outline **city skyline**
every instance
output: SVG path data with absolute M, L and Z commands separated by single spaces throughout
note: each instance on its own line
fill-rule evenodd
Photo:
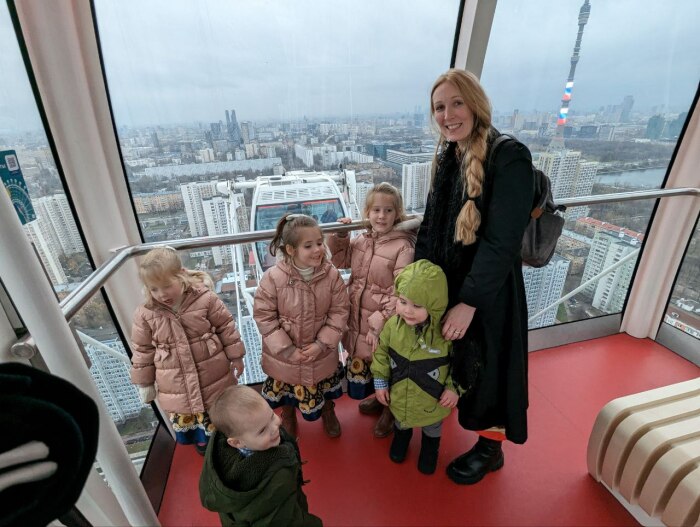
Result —
M 220 108 L 238 108 L 238 121 L 281 121 L 410 113 L 418 106 L 427 114 L 429 88 L 436 75 L 449 66 L 458 1 L 439 11 L 427 2 L 387 11 L 398 32 L 376 27 L 375 19 L 384 20 L 374 4 L 353 4 L 352 10 L 308 2 L 305 10 L 282 4 L 272 10 L 273 16 L 260 14 L 260 5 L 231 7 L 217 2 L 180 4 L 177 9 L 154 2 L 133 9 L 105 1 L 96 2 L 97 20 L 110 20 L 99 28 L 117 126 L 138 126 L 224 120 Z M 675 4 L 673 11 L 666 6 L 639 9 L 636 1 L 592 2 L 573 94 L 572 113 L 580 113 L 619 103 L 627 94 L 635 97 L 635 110 L 649 111 L 654 106 L 673 112 L 687 107 L 697 86 L 697 66 L 692 62 L 700 49 L 692 27 L 693 13 L 700 13 L 697 3 L 686 0 Z M 503 1 L 498 3 L 482 77 L 495 111 L 556 111 L 564 86 L 581 0 L 554 3 L 537 0 L 528 3 Z M 0 131 L 39 126 L 32 96 L 18 52 L 5 55 L 2 69 L 11 72 L 0 107 Z M 5 49 L 17 48 L 7 14 L 0 16 L 0 39 Z M 201 30 L 203 38 L 181 39 L 186 18 L 188 34 Z M 616 31 L 621 20 L 638 33 Z M 132 58 L 146 55 L 147 59 L 135 63 Z M 663 75 L 649 75 L 649 71 L 660 71 Z M 168 26 L 168 35 L 158 28 Z M 160 24 L 152 29 L 154 17 Z

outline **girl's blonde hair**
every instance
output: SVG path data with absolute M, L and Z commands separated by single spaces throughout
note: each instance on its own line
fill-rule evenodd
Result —
M 439 129 L 435 120 L 432 98 L 435 90 L 447 81 L 457 88 L 464 102 L 473 115 L 473 126 L 470 136 L 458 144 L 458 149 L 461 154 L 461 177 L 464 196 L 470 198 L 461 209 L 455 225 L 455 240 L 467 245 L 474 243 L 481 218 L 473 199 L 481 195 L 484 177 L 484 163 L 488 150 L 487 141 L 491 126 L 491 109 L 490 102 L 477 77 L 473 73 L 463 70 L 451 69 L 438 77 L 432 88 L 430 105 L 433 124 Z M 447 140 L 441 132 L 433 160 L 431 188 L 434 183 L 439 158 L 446 148 Z
M 161 285 L 169 282 L 174 279 L 179 281 L 182 285 L 182 291 L 186 290 L 190 286 L 202 284 L 212 290 L 215 288 L 212 279 L 206 272 L 190 270 L 183 268 L 182 262 L 176 250 L 171 247 L 164 246 L 153 249 L 146 254 L 139 267 L 139 276 L 144 285 L 145 304 L 151 306 L 154 302 L 149 285 Z
M 402 196 L 396 187 L 386 182 L 381 182 L 371 188 L 369 192 L 367 193 L 365 205 L 363 212 L 363 217 L 366 227 L 371 230 L 371 226 L 368 220 L 370 211 L 373 205 L 373 200 L 377 194 L 382 194 L 387 195 L 393 198 L 396 215 L 394 222 L 394 226 L 398 223 L 406 220 L 406 216 Z
M 299 228 L 310 227 L 316 228 L 321 232 L 318 222 L 310 216 L 303 214 L 285 214 L 279 221 L 276 228 L 276 232 L 269 246 L 269 251 L 272 256 L 276 256 L 278 251 L 280 251 L 285 261 L 289 263 L 292 259 L 292 255 L 288 254 L 285 246 L 290 245 L 294 248 L 298 247 L 300 240 Z M 325 253 L 326 259 L 328 256 L 327 247 Z

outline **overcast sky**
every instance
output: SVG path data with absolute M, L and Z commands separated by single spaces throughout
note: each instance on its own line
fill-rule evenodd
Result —
M 235 109 L 239 120 L 259 121 L 412 112 L 417 105 L 427 112 L 430 87 L 436 76 L 449 67 L 458 7 L 458 0 L 273 0 L 162 0 L 95 0 L 101 41 L 117 125 L 165 124 L 175 122 L 224 120 L 224 109 Z M 626 94 L 635 97 L 634 110 L 648 111 L 656 105 L 673 112 L 689 108 L 700 78 L 700 0 L 591 0 L 591 15 L 584 33 L 571 106 L 572 113 L 620 103 Z M 578 27 L 577 20 L 582 0 L 498 0 L 482 78 L 496 111 L 556 111 L 563 92 Z M 39 123 L 5 6 L 0 6 L 0 131 L 26 127 L 27 123 Z

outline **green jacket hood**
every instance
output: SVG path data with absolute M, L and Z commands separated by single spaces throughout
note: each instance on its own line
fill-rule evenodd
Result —
M 446 276 L 440 267 L 427 260 L 423 259 L 407 265 L 395 279 L 395 294 L 404 296 L 419 306 L 425 307 L 431 318 L 430 325 L 439 324 L 448 304 L 448 289 Z

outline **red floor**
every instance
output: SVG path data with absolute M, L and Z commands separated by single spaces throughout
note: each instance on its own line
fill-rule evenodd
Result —
M 588 437 L 598 411 L 610 399 L 698 377 L 700 369 L 650 340 L 639 340 L 622 334 L 537 352 L 530 354 L 530 385 L 529 440 L 525 445 L 504 444 L 506 460 L 505 468 L 489 475 L 477 485 L 464 487 L 453 484 L 443 472 L 450 460 L 469 448 L 475 439 L 475 435 L 460 428 L 453 412 L 444 429 L 438 469 L 434 476 L 421 475 L 415 467 L 420 435 L 415 433 L 407 461 L 399 466 L 388 460 L 389 439 L 376 439 L 372 436 L 373 418 L 359 415 L 355 401 L 342 398 L 336 408 L 343 427 L 343 437 L 333 440 L 324 437 L 320 422 L 300 424 L 300 449 L 305 460 L 304 477 L 312 481 L 305 487 L 311 511 L 322 518 L 326 526 L 525 525 L 611 526 L 636 525 L 635 521 L 611 495 L 587 474 L 586 453 Z M 198 494 L 198 479 L 203 459 L 190 447 L 177 446 L 159 518 L 164 526 L 219 525 L 218 516 L 201 507 Z

